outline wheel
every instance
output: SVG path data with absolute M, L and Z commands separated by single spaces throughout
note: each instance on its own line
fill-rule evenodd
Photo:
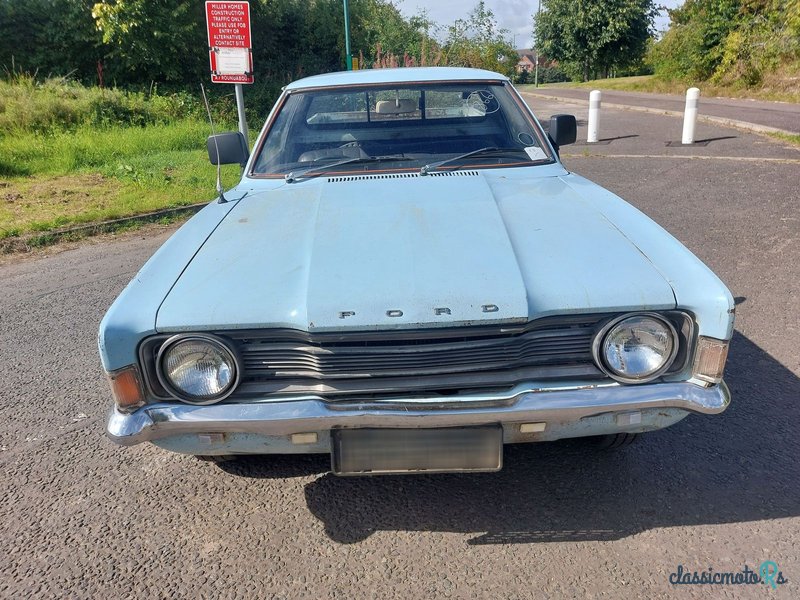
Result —
M 640 437 L 641 434 L 635 433 L 617 433 L 591 437 L 587 439 L 593 448 L 600 450 L 613 450 L 629 446 L 634 443 L 636 439 Z

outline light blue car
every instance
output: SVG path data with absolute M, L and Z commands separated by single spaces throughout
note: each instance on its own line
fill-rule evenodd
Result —
M 552 116 L 547 135 L 505 76 L 486 71 L 458 68 L 404 68 L 329 74 L 302 79 L 284 88 L 249 156 L 241 134 L 221 134 L 208 139 L 211 162 L 242 164 L 241 183 L 201 210 L 154 254 L 110 308 L 100 327 L 99 349 L 115 398 L 107 434 L 122 446 L 148 441 L 168 450 L 206 457 L 286 453 L 329 453 L 334 473 L 346 475 L 410 472 L 492 471 L 501 468 L 503 444 L 588 436 L 605 447 L 626 445 L 640 433 L 670 426 L 691 413 L 716 414 L 725 410 L 731 398 L 722 377 L 734 320 L 733 298 L 721 281 L 677 240 L 618 196 L 563 168 L 558 146 L 576 141 L 575 117 Z

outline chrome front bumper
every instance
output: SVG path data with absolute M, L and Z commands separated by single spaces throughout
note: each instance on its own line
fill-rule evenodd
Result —
M 177 451 L 201 454 L 248 452 L 281 453 L 327 451 L 330 431 L 339 428 L 429 428 L 473 426 L 499 423 L 504 426 L 504 442 L 534 441 L 602 434 L 617 431 L 645 431 L 668 426 L 690 413 L 716 414 L 725 410 L 730 402 L 730 393 L 724 382 L 709 387 L 684 382 L 635 385 L 609 384 L 514 390 L 510 395 L 478 395 L 453 399 L 386 400 L 365 402 L 328 402 L 312 397 L 291 400 L 220 404 L 205 406 L 167 403 L 148 405 L 128 415 L 112 409 L 106 433 L 116 444 L 129 445 L 150 441 Z M 292 445 L 292 435 L 314 432 L 317 442 L 305 447 Z M 526 436 L 518 424 L 545 423 L 543 431 Z M 180 440 L 177 446 L 169 440 Z

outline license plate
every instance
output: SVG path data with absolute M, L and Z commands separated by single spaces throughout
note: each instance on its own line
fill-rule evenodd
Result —
M 417 429 L 346 429 L 333 431 L 332 470 L 336 475 L 355 475 L 409 473 L 476 472 L 498 471 L 502 466 L 502 427 L 498 425 L 463 428 Z

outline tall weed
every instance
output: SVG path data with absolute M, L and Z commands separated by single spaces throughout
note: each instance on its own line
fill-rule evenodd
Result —
M 84 86 L 76 82 L 63 79 L 49 79 L 39 82 L 34 76 L 27 74 L 15 74 L 7 80 L 0 80 L 0 136 L 30 132 L 42 134 L 53 134 L 86 126 L 101 128 L 139 126 L 170 123 L 176 120 L 203 116 L 202 105 L 192 96 L 182 91 L 160 96 L 156 90 L 151 93 L 135 92 Z

